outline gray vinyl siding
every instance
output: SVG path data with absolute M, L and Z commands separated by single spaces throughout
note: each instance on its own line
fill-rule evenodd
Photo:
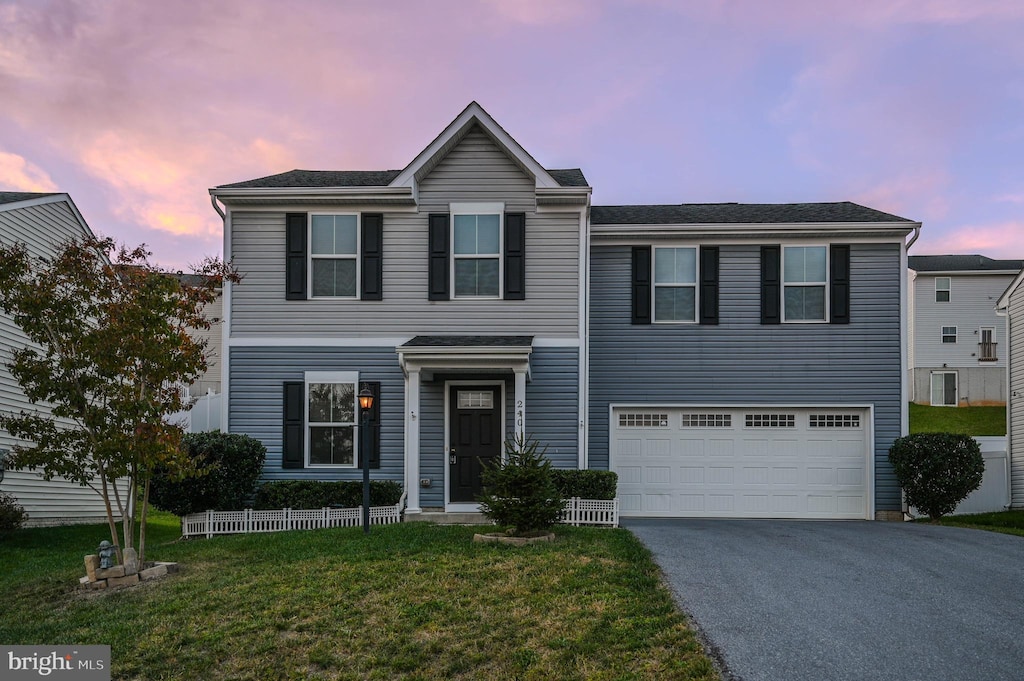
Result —
M 591 468 L 608 468 L 609 403 L 820 404 L 875 404 L 875 481 L 877 510 L 899 510 L 901 494 L 886 459 L 889 446 L 900 434 L 901 399 L 899 286 L 902 275 L 898 244 L 855 244 L 851 246 L 851 321 L 850 325 L 806 324 L 760 325 L 760 253 L 757 245 L 720 245 L 720 325 L 712 326 L 659 324 L 631 326 L 630 247 L 596 245 L 592 248 L 590 353 L 589 459 Z
M 949 275 L 951 282 L 950 302 L 935 302 L 935 275 L 931 273 L 918 273 L 914 282 L 913 294 L 914 328 L 913 367 L 917 367 L 986 368 L 1006 366 L 1006 335 L 1005 320 L 997 315 L 994 309 L 996 302 L 1013 280 L 1013 275 Z M 978 362 L 981 327 L 994 328 L 994 338 L 997 344 L 997 362 Z M 941 329 L 945 326 L 957 326 L 957 343 L 941 343 Z M 930 401 L 930 396 L 917 394 L 916 399 L 924 403 Z
M 372 471 L 374 478 L 404 480 L 404 379 L 394 348 L 238 347 L 231 349 L 229 432 L 246 434 L 261 440 L 268 449 L 263 480 L 302 479 L 360 479 L 359 469 L 282 469 L 283 382 L 302 380 L 306 371 L 358 371 L 360 380 L 381 381 L 381 469 Z M 578 410 L 579 351 L 575 348 L 543 348 L 536 348 L 531 356 L 532 380 L 527 384 L 526 431 L 548 446 L 548 456 L 557 467 L 575 468 L 577 464 L 578 440 L 576 421 Z M 437 375 L 434 381 L 421 384 L 420 413 L 420 478 L 430 478 L 432 487 L 421 489 L 421 507 L 443 507 L 445 451 L 444 392 L 445 380 L 489 380 L 487 375 Z M 505 435 L 514 432 L 514 384 L 511 377 L 498 376 L 492 383 L 505 383 Z
M 1019 286 L 1010 297 L 1008 309 L 1011 358 L 1009 372 L 1009 395 L 1008 414 L 1009 428 L 1008 432 L 1011 467 L 1011 495 L 1012 505 L 1016 508 L 1024 508 L 1024 286 Z
M 104 505 L 99 494 L 91 489 L 62 479 L 44 481 L 38 474 L 28 471 L 8 471 L 0 487 L 0 491 L 12 494 L 29 514 L 28 525 L 47 525 L 73 523 L 101 522 L 106 518 Z M 52 253 L 57 245 L 71 238 L 83 238 L 85 234 L 69 204 L 64 201 L 49 203 L 0 211 L 0 242 L 6 245 L 19 242 L 26 244 L 31 254 L 40 255 Z M 22 410 L 48 412 L 46 405 L 32 405 L 6 366 L 11 360 L 13 350 L 24 346 L 27 339 L 10 317 L 0 312 L 0 410 L 7 412 L 18 412 Z M 17 442 L 9 433 L 0 429 L 0 449 L 6 449 Z
M 357 336 L 396 337 L 423 334 L 531 334 L 548 338 L 577 338 L 579 322 L 579 213 L 536 212 L 534 184 L 486 135 L 475 128 L 419 183 L 419 212 L 384 212 L 383 300 L 378 302 L 351 300 L 285 301 L 284 285 L 285 211 L 232 211 L 231 249 L 233 261 L 245 278 L 232 288 L 232 337 L 314 337 Z M 430 212 L 448 212 L 450 202 L 504 202 L 506 212 L 526 212 L 526 301 L 475 300 L 427 301 L 427 220 Z M 370 206 L 366 212 L 380 212 Z M 359 209 L 338 209 L 350 213 Z

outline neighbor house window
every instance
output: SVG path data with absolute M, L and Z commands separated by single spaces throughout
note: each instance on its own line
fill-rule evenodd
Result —
M 827 320 L 826 293 L 828 287 L 827 270 L 828 251 L 826 246 L 785 246 L 783 250 L 783 320 L 789 322 L 811 322 Z
M 952 344 L 957 342 L 957 326 L 943 326 L 941 329 L 941 342 L 945 344 L 946 343 Z
M 997 361 L 997 357 L 995 337 L 995 329 L 992 327 L 982 327 L 980 331 L 979 356 L 979 361 Z
M 311 467 L 323 466 L 355 467 L 356 417 L 357 412 L 356 401 L 358 375 L 350 372 L 340 373 L 308 372 L 306 376 L 307 413 L 306 417 L 308 438 L 307 465 Z
M 948 277 L 935 277 L 935 302 L 950 302 L 951 285 L 951 279 Z
M 958 402 L 957 397 L 957 372 L 932 372 L 930 377 L 931 381 L 931 406 L 957 406 Z
M 501 246 L 503 206 L 499 204 L 452 204 L 453 241 L 453 297 L 480 297 L 495 298 L 500 297 L 501 267 Z
M 358 214 L 311 214 L 310 219 L 310 289 L 312 297 L 341 298 L 352 298 L 357 296 L 358 228 Z
M 697 248 L 659 248 L 654 248 L 654 322 L 695 322 L 697 310 Z

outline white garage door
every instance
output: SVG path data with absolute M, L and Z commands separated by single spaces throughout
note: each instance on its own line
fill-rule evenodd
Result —
M 870 411 L 863 408 L 776 408 L 624 407 L 612 409 L 610 468 L 618 473 L 622 516 L 868 519 Z

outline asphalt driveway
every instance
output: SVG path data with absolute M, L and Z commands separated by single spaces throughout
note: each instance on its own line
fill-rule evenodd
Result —
M 627 519 L 623 524 L 651 549 L 681 607 L 689 613 L 729 676 L 746 681 L 854 680 L 991 681 L 1024 679 L 1024 538 L 981 531 L 907 523 L 732 520 Z

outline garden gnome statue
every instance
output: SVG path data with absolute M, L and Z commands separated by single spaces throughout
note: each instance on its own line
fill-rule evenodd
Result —
M 113 567 L 114 562 L 115 550 L 113 546 L 109 541 L 102 540 L 98 548 L 98 553 L 100 560 L 100 569 L 107 569 Z

